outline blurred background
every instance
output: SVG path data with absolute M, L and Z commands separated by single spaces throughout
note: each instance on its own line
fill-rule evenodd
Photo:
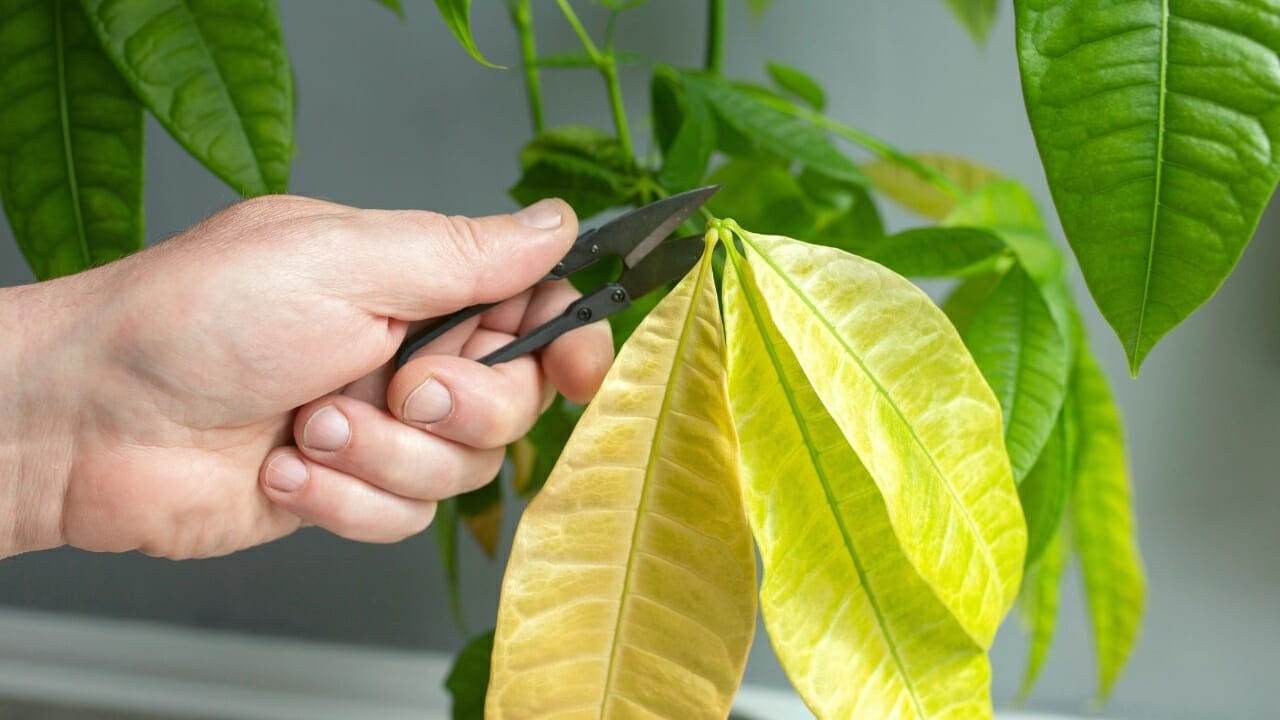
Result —
M 1280 251 L 1280 210 L 1274 202 L 1234 274 L 1213 300 L 1164 341 L 1146 363 L 1140 380 L 1130 380 L 1120 347 L 1075 278 L 1095 347 L 1112 381 L 1128 427 L 1141 544 L 1149 579 L 1148 609 L 1141 642 L 1105 713 L 1117 717 L 1270 717 L 1280 712 L 1273 688 L 1280 659 L 1280 486 L 1275 453 L 1280 434 Z M 426 0 L 406 0 L 407 24 L 368 0 L 281 0 L 283 19 L 298 84 L 297 149 L 290 190 L 353 205 L 486 214 L 514 209 L 504 191 L 516 178 L 516 153 L 530 135 L 520 74 L 483 68 L 465 56 Z M 360 546 L 314 530 L 228 558 L 177 563 L 130 555 L 96 555 L 63 549 L 0 561 L 0 607 L 115 618 L 370 646 L 454 652 L 465 640 L 450 620 L 442 572 L 431 532 L 393 546 Z M 726 74 L 761 78 L 765 61 L 778 60 L 809 71 L 828 89 L 831 116 L 869 130 L 901 148 L 965 154 L 1030 184 L 1061 238 L 1024 112 L 1014 51 L 1012 12 L 1006 3 L 986 48 L 977 48 L 938 0 L 781 0 L 762 19 L 751 19 L 743 2 L 732 3 Z M 147 134 L 147 238 L 157 243 L 235 201 L 231 192 L 190 158 L 152 121 Z M 1058 641 L 1028 707 L 1066 712 L 1086 710 L 1096 673 L 1075 578 L 1065 587 Z M 652 0 L 619 23 L 618 44 L 675 65 L 702 62 L 704 4 L 679 0 Z M 549 122 L 611 126 L 601 84 L 590 71 L 561 71 L 545 75 Z M 474 630 L 492 626 L 501 570 L 464 537 L 461 566 L 468 618 Z M 519 54 L 502 2 L 479 2 L 473 7 L 475 37 L 489 59 L 516 66 Z M 1012 621 L 1001 633 L 993 652 L 995 698 L 1007 706 L 1021 678 L 1025 638 Z M 540 45 L 546 51 L 575 49 L 577 43 L 549 2 L 538 4 Z M 634 132 L 649 137 L 647 71 L 634 68 L 625 87 Z M 0 229 L 0 286 L 33 281 L 6 225 Z M 748 683 L 785 686 L 787 682 L 760 632 L 747 673 Z M 580 3 L 589 26 L 599 31 L 604 16 Z M 887 221 L 896 229 L 914 221 L 885 207 Z

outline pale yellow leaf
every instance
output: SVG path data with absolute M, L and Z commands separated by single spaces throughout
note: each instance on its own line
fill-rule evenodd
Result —
M 643 322 L 622 349 L 596 398 L 586 410 L 549 479 L 522 517 L 504 580 L 486 709 L 486 718 L 725 718 L 742 675 L 755 623 L 755 562 L 737 478 L 737 438 L 728 407 L 722 330 L 709 252 L 703 263 L 674 289 Z
M 748 260 L 770 314 L 831 416 L 881 492 L 894 531 L 908 560 L 975 641 L 985 649 L 1015 598 L 1020 582 L 1026 545 L 1026 530 L 1004 445 L 1000 406 L 950 322 L 922 291 L 903 278 L 874 263 L 833 248 L 812 245 L 787 238 L 742 233 Z
M 770 318 L 748 269 L 731 260 L 724 271 L 725 317 L 728 333 L 731 403 L 740 434 L 743 491 L 764 570 L 760 603 L 773 648 L 797 691 L 819 718 L 990 718 L 990 667 L 984 652 L 936 598 L 901 551 L 878 488 L 826 410 Z
M 861 166 L 876 190 L 900 205 L 931 219 L 940 220 L 947 216 L 955 206 L 955 198 L 901 163 L 890 159 L 879 159 Z M 998 172 L 969 159 L 954 155 L 921 153 L 910 156 L 915 160 L 946 177 L 962 192 L 969 193 L 1001 176 Z

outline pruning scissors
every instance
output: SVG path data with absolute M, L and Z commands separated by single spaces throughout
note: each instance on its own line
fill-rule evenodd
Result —
M 629 307 L 634 300 L 684 276 L 698 263 L 704 249 L 702 236 L 692 236 L 663 242 L 671 233 L 690 217 L 718 190 L 720 186 L 708 186 L 671 196 L 628 212 L 600 226 L 581 233 L 568 253 L 539 283 L 565 279 L 608 256 L 621 257 L 624 268 L 619 277 L 586 294 L 568 307 L 562 314 L 482 358 L 478 361 L 489 366 L 509 361 L 545 346 L 565 333 L 606 318 Z M 396 354 L 396 368 L 403 366 L 416 351 L 466 320 L 498 303 L 472 305 L 446 316 L 406 340 Z

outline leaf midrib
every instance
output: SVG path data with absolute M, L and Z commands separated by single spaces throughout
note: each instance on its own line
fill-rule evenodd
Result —
M 270 192 L 271 188 L 265 176 L 263 169 L 263 160 L 259 155 L 258 149 L 249 135 L 241 113 L 241 109 L 232 92 L 215 53 L 206 40 L 203 29 L 198 21 L 198 17 L 191 7 L 189 0 L 181 0 L 181 5 L 187 13 L 201 47 L 209 58 L 212 67 L 219 81 L 219 86 L 227 101 L 234 110 L 232 114 L 236 126 L 245 142 L 254 161 L 253 165 L 263 192 Z
M 840 532 L 842 541 L 859 577 L 860 584 L 870 604 L 878 626 L 913 704 L 920 717 L 927 717 L 911 677 L 900 656 L 875 593 L 871 589 L 870 583 L 851 535 L 841 515 L 824 466 L 816 453 L 815 444 L 790 386 L 775 348 L 765 332 L 761 314 L 756 302 L 743 283 L 739 283 L 741 293 L 754 318 L 765 348 L 802 437 L 813 467 L 818 477 L 827 501 L 827 506 Z M 742 276 L 735 250 L 729 247 L 728 252 L 732 260 L 735 273 Z
M 1130 372 L 1136 376 L 1143 354 L 1141 350 L 1142 336 L 1150 294 L 1151 282 L 1161 204 L 1163 156 L 1165 129 L 1165 115 L 1167 99 L 1168 35 L 1169 0 L 1161 0 L 1160 30 L 1161 36 L 1159 67 L 1159 80 L 1157 86 L 1159 97 L 1157 120 L 1156 153 L 1156 164 L 1154 178 L 1154 196 L 1152 206 L 1151 225 L 1143 286 L 1143 293 L 1133 339 L 1132 351 L 1130 355 Z
M 744 234 L 743 239 L 754 249 L 756 253 L 811 311 L 818 320 L 845 350 L 875 387 L 904 425 L 914 443 L 919 447 L 949 495 L 959 510 L 959 514 L 977 539 L 985 539 L 976 526 L 973 519 L 957 495 L 948 478 L 940 469 L 935 458 L 919 437 L 914 427 L 906 418 L 904 413 L 877 378 L 866 365 L 864 361 L 847 343 L 826 318 L 792 280 L 775 265 L 770 257 Z M 986 542 L 980 541 L 975 543 L 992 572 L 994 578 L 1000 583 L 1002 596 L 1004 581 Z
M 635 550 L 649 497 L 652 479 L 672 398 L 676 395 L 671 378 L 676 372 L 678 360 L 682 357 L 696 317 L 700 292 L 705 283 L 709 264 L 704 260 L 700 266 L 698 278 L 691 292 L 689 310 L 686 315 L 673 357 L 672 369 L 663 396 L 654 430 L 654 437 L 645 471 L 640 498 L 631 535 L 618 613 L 613 634 L 614 640 L 611 644 L 609 662 L 606 670 L 605 683 L 600 703 L 600 713 L 604 715 L 610 698 L 613 694 L 612 687 L 621 631 L 628 603 L 635 559 L 638 554 Z
M 91 267 L 93 262 L 85 230 L 74 160 L 73 148 L 70 135 L 70 121 L 67 97 L 66 62 L 66 51 L 63 30 L 62 0 L 55 0 L 53 11 L 55 50 L 60 129 L 63 143 L 65 167 L 77 238 L 83 261 L 83 268 Z

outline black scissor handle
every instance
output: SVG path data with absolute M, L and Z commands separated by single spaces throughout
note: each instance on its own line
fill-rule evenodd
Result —
M 609 283 L 572 303 L 564 313 L 480 359 L 481 363 L 490 366 L 509 361 L 544 347 L 565 333 L 606 318 L 629 307 L 632 301 L 627 290 L 617 283 Z

